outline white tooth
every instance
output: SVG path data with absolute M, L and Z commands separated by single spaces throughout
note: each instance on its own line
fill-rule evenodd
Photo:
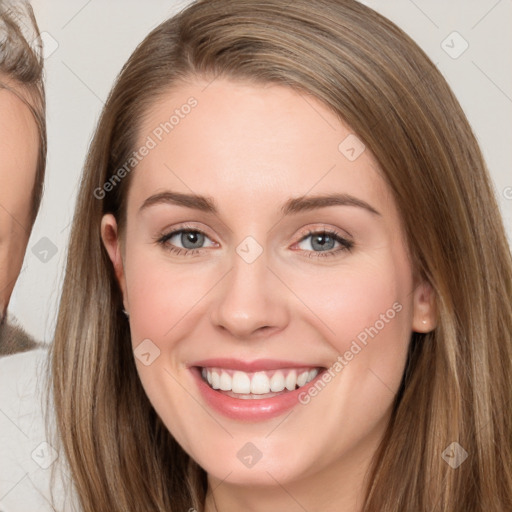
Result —
M 306 384 L 309 373 L 308 371 L 303 371 L 297 378 L 297 383 L 299 387 L 300 387 Z
M 319 372 L 318 369 L 312 369 L 314 370 L 310 370 L 308 375 L 307 382 L 309 382 L 315 378 Z
M 232 377 L 228 372 L 218 369 L 203 368 L 201 373 L 213 389 L 219 389 L 225 391 L 231 391 L 238 394 L 245 394 L 262 395 L 271 392 L 280 392 L 286 389 L 292 392 L 297 386 L 301 387 L 315 378 L 319 374 L 319 369 L 306 370 L 298 374 L 297 370 L 289 370 L 285 378 L 283 371 L 279 370 L 275 371 L 269 380 L 267 372 L 262 371 L 252 374 L 252 379 L 247 373 L 240 371 L 235 371 Z
M 295 370 L 291 370 L 288 374 L 286 378 L 286 388 L 291 391 L 295 389 L 297 381 L 297 375 Z
M 247 394 L 251 392 L 251 382 L 249 376 L 245 372 L 237 371 L 233 374 L 231 386 L 232 386 L 232 391 L 235 393 Z
M 268 376 L 263 372 L 256 372 L 253 376 L 250 385 L 250 392 L 254 394 L 264 394 L 270 392 L 270 385 Z
M 220 387 L 220 376 L 218 372 L 213 370 L 211 372 L 211 384 L 213 389 L 219 389 Z M 210 370 L 209 369 L 208 374 L 210 374 Z
M 279 370 L 277 370 L 273 375 L 271 379 L 270 380 L 270 388 L 272 392 L 279 392 L 284 390 L 285 386 L 285 381 L 283 373 Z
M 220 378 L 220 389 L 224 391 L 228 391 L 231 390 L 232 382 L 232 380 L 229 374 L 223 371 L 222 372 Z

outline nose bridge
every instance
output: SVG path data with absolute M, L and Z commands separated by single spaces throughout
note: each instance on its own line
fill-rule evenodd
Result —
M 222 284 L 219 298 L 215 303 L 214 310 L 211 316 L 212 321 L 229 331 L 236 337 L 248 337 L 263 328 L 282 328 L 286 321 L 286 302 L 283 297 L 279 282 L 269 267 L 271 263 L 266 250 L 254 237 L 246 237 L 235 249 L 232 259 L 231 271 L 227 274 Z

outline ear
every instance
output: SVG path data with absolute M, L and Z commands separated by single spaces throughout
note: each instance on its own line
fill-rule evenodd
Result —
M 413 314 L 412 331 L 420 333 L 426 333 L 434 330 L 437 324 L 437 313 L 435 299 L 435 295 L 431 284 L 426 281 L 421 281 L 416 287 L 413 292 Z
M 101 226 L 101 237 L 106 250 L 113 265 L 114 271 L 123 296 L 123 302 L 125 310 L 129 311 L 126 289 L 126 284 L 123 261 L 122 258 L 121 243 L 118 231 L 117 222 L 113 214 L 106 214 L 102 217 Z

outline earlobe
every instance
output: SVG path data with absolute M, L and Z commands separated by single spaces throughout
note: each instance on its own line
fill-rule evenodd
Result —
M 413 314 L 412 331 L 420 333 L 426 333 L 434 330 L 437 324 L 437 315 L 434 291 L 430 283 L 424 281 L 418 284 L 413 293 Z
M 123 298 L 125 309 L 127 309 L 126 292 L 124 269 L 121 251 L 121 244 L 118 232 L 117 222 L 113 214 L 105 214 L 102 219 L 101 224 L 101 237 L 105 248 L 113 265 L 114 271 L 123 296 Z

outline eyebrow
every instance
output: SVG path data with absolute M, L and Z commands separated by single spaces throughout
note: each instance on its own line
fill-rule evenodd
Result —
M 285 216 L 332 206 L 348 206 L 359 207 L 364 209 L 375 215 L 382 216 L 378 211 L 365 201 L 348 194 L 327 194 L 329 195 L 303 196 L 289 199 L 281 208 L 281 213 Z M 139 213 L 144 210 L 152 206 L 160 204 L 170 204 L 195 209 L 203 212 L 217 215 L 218 211 L 214 199 L 210 197 L 194 194 L 187 194 L 169 191 L 165 191 L 151 196 L 147 198 L 139 209 Z

